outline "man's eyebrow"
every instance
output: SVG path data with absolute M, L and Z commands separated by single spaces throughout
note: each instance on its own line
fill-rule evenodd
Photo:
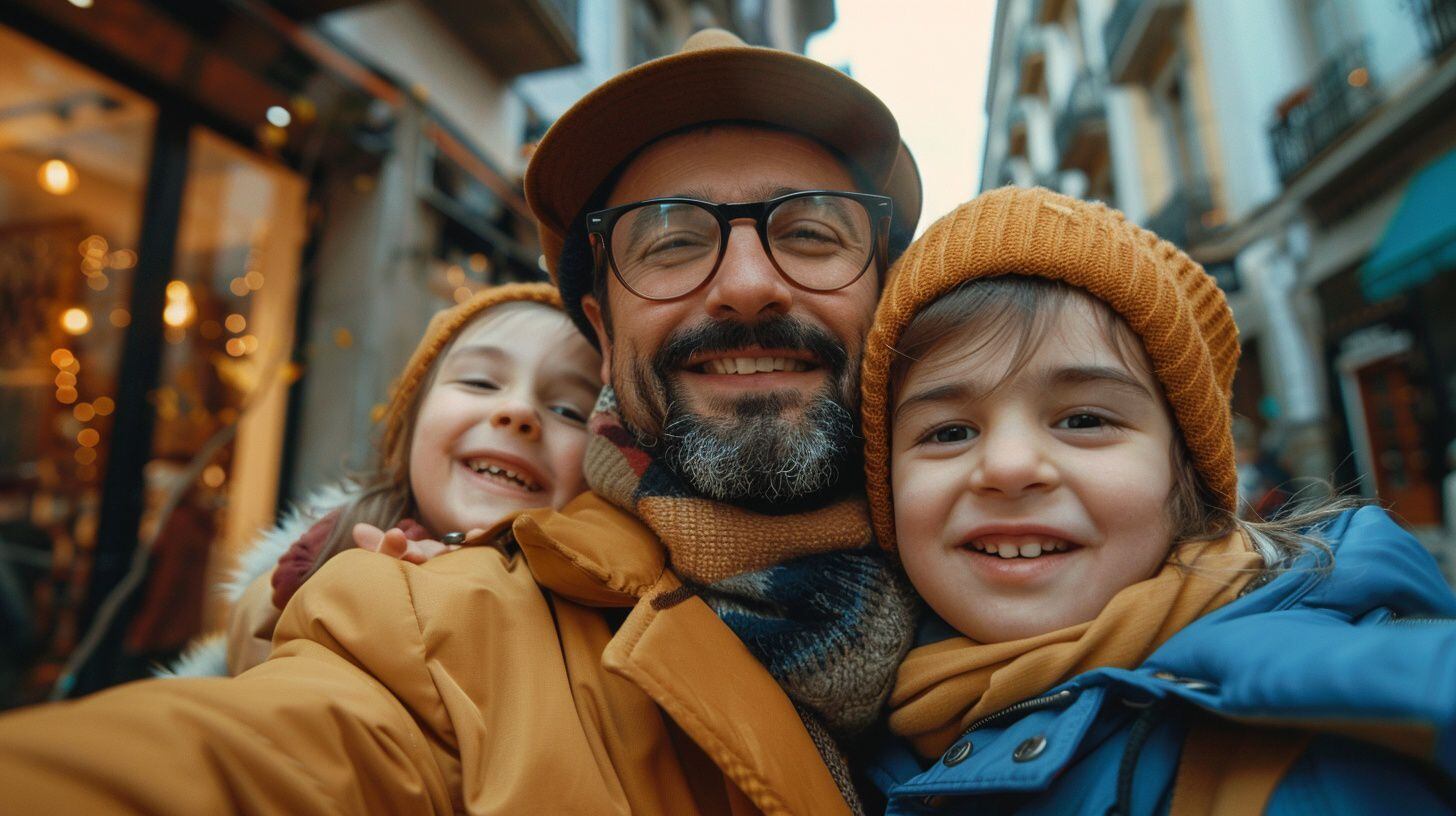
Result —
M 734 197 L 733 201 L 721 201 L 710 191 L 700 188 L 687 188 L 678 193 L 674 193 L 672 197 L 689 198 L 718 203 L 733 203 L 766 200 L 796 192 L 800 192 L 803 188 L 779 185 L 775 186 L 762 185 L 742 190 L 740 195 Z

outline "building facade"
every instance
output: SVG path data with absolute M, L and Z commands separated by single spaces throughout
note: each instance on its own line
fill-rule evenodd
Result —
M 626 66 L 673 50 L 694 29 L 715 25 L 737 30 L 747 41 L 801 50 L 808 34 L 833 22 L 832 3 L 779 0 L 208 0 L 15 0 L 0 7 L 0 422 L 0 708 L 46 694 L 83 692 L 139 675 L 225 613 L 207 589 L 282 505 L 366 465 L 389 387 L 434 312 L 494 282 L 543 278 L 534 226 L 519 186 L 532 143 L 581 94 Z
M 1456 333 L 1456 152 L 1456 1 L 1428 0 L 1004 0 L 998 7 L 988 94 L 982 187 L 1038 184 L 1077 196 L 1104 200 L 1188 251 L 1225 286 L 1245 347 L 1234 395 L 1241 445 L 1289 475 L 1325 479 L 1387 505 L 1456 572 Z

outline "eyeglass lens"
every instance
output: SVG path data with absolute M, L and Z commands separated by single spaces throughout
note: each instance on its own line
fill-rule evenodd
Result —
M 687 294 L 714 272 L 723 238 L 717 215 L 700 205 L 687 203 L 648 203 L 622 214 L 612 229 L 610 246 L 616 269 L 629 288 L 646 297 L 667 299 Z M 770 256 L 785 275 L 804 288 L 829 291 L 849 284 L 866 268 L 873 250 L 873 223 L 864 205 L 853 199 L 828 194 L 792 198 L 772 209 L 765 228 Z

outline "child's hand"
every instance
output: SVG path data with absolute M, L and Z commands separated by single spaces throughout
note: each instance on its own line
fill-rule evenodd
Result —
M 431 558 L 460 548 L 461 545 L 452 545 L 429 539 L 410 541 L 400 528 L 392 528 L 387 531 L 366 523 L 358 523 L 352 530 L 354 541 L 359 548 L 416 564 L 422 564 Z M 474 528 L 465 535 L 467 540 L 476 536 L 485 531 Z

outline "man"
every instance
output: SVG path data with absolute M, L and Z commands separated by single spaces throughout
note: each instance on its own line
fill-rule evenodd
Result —
M 702 32 L 676 54 L 631 70 L 586 96 L 548 132 L 528 171 L 527 194 L 540 220 L 546 258 L 573 318 L 602 346 L 607 387 L 591 424 L 587 493 L 560 512 L 523 513 L 487 547 L 469 547 L 417 567 L 354 551 L 333 559 L 287 604 L 267 662 L 233 680 L 136 684 L 74 704 L 0 719 L 0 786 L 14 806 L 92 812 L 333 811 L 559 813 L 843 813 L 861 809 L 844 750 L 876 718 L 912 628 L 908 593 L 870 540 L 854 443 L 859 354 L 886 264 L 918 216 L 919 183 L 890 114 L 870 93 L 840 73 L 796 55 L 745 46 L 724 32 Z

